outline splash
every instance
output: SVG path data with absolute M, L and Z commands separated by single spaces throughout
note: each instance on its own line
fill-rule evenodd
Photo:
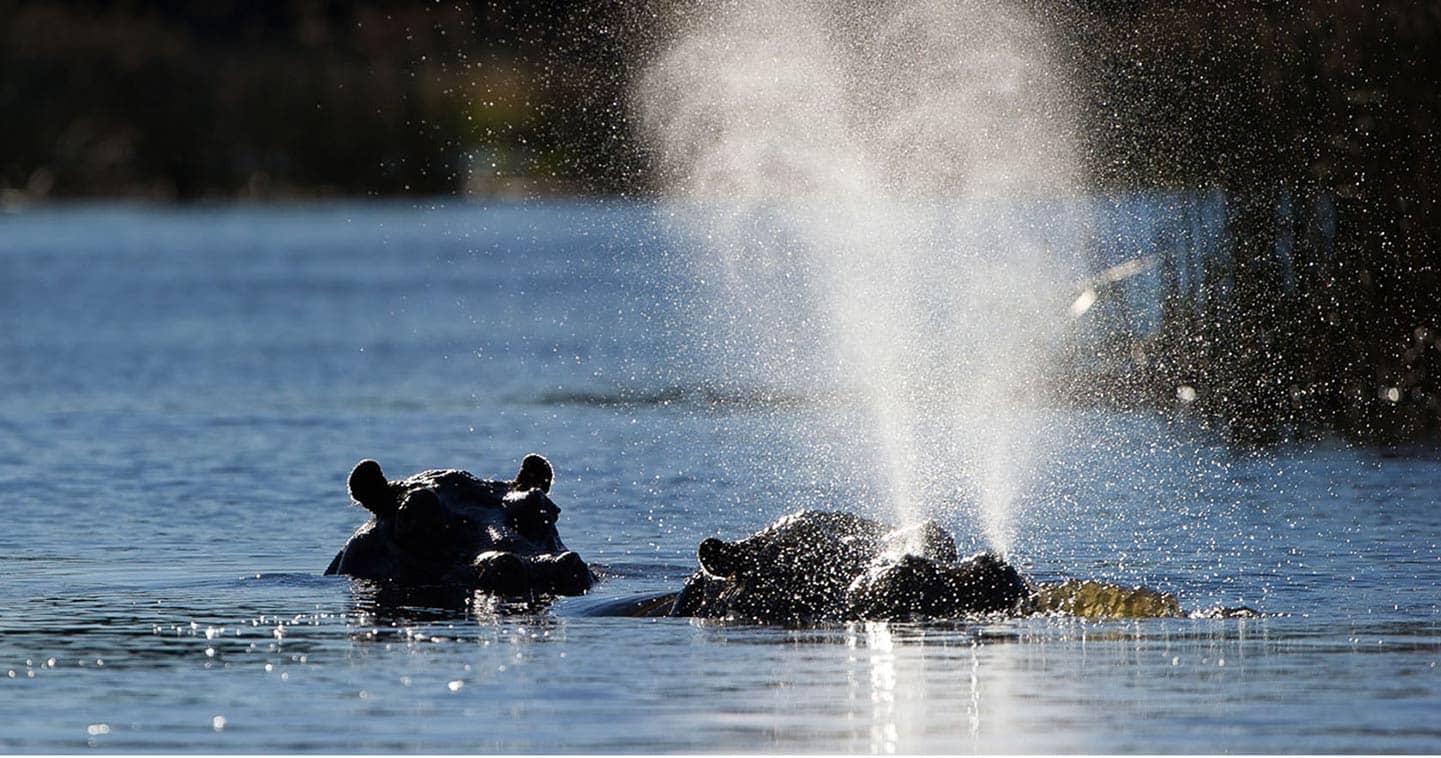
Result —
M 1061 261 L 1079 235 L 1067 199 L 1075 184 L 1072 133 L 1062 87 L 1046 59 L 1048 40 L 1041 27 L 1014 6 L 989 0 L 826 3 L 738 0 L 694 10 L 642 77 L 636 92 L 642 130 L 668 190 L 703 241 L 694 262 L 696 275 L 715 286 L 706 317 L 714 326 L 710 347 L 732 378 L 831 402 L 832 412 L 807 422 L 812 477 L 849 478 L 862 471 L 902 524 L 957 508 L 969 514 L 992 547 L 1006 552 L 1014 536 L 1016 504 L 1039 447 L 1037 401 L 1074 278 Z

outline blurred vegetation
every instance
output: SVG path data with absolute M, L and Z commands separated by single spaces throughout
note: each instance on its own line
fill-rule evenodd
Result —
M 1242 439 L 1268 439 L 1304 428 L 1339 430 L 1362 439 L 1401 439 L 1441 431 L 1441 219 L 1437 213 L 1441 79 L 1441 5 L 1413 0 L 1318 0 L 1310 2 L 1148 0 L 1030 0 L 1038 15 L 1055 20 L 1061 58 L 1071 65 L 1092 181 L 1102 191 L 1158 188 L 1224 195 L 1227 253 L 1197 261 L 1184 208 L 1177 211 L 1176 233 L 1157 243 L 1166 297 L 1161 330 L 1129 348 L 1135 359 L 1123 388 L 1161 404 L 1174 404 L 1178 386 L 1195 391 L 1185 408 Z M 486 195 L 646 192 L 648 167 L 625 119 L 628 69 L 658 37 L 666 0 L 502 0 L 498 2 L 75 0 L 0 0 L 0 199 L 122 195 L 172 199 L 466 193 Z
M 1191 410 L 1239 439 L 1266 440 L 1321 428 L 1368 441 L 1400 441 L 1441 431 L 1441 226 L 1435 189 L 1441 180 L 1441 4 L 1398 0 L 1295 2 L 1206 2 L 1118 0 L 1072 6 L 1066 42 L 1083 65 L 1083 104 L 1094 180 L 1103 187 L 1219 188 L 1225 200 L 1225 253 L 1196 262 L 1184 219 L 1158 247 L 1165 298 L 1161 330 L 1137 348 L 1135 384 L 1163 402 L 1175 402 L 1178 387 L 1195 389 Z M 1183 288 L 1181 274 L 1188 266 L 1202 270 Z
M 630 185 L 637 161 L 623 129 L 621 50 L 585 4 L 548 2 L 466 3 L 294 0 L 187 2 L 182 0 L 0 0 L 0 136 L 0 186 L 32 196 L 141 196 L 182 199 L 245 196 L 436 194 L 472 189 L 479 192 L 618 191 Z

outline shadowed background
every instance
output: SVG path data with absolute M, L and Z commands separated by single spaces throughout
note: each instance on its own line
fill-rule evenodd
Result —
M 1105 362 L 1088 353 L 1069 357 L 1083 380 L 1062 391 L 1077 401 L 1183 409 L 1236 440 L 1261 441 L 1331 429 L 1361 440 L 1389 442 L 1433 435 L 1441 425 L 1441 285 L 1437 272 L 1438 95 L 1441 91 L 1441 8 L 1410 2 L 1167 2 L 1163 0 L 1073 0 L 1028 3 L 1034 16 L 1048 22 L 1074 90 L 1087 185 L 1098 199 L 1162 192 L 1172 218 L 1137 253 L 1154 257 L 1162 314 L 1156 328 L 1115 334 Z M 260 2 L 10 2 L 0 4 L 0 203 L 10 209 L 57 198 L 136 197 L 165 200 L 413 195 L 530 198 L 560 194 L 626 195 L 654 193 L 653 168 L 632 124 L 632 79 L 665 43 L 671 18 L 709 13 L 704 4 L 589 2 L 410 3 Z M 1223 224 L 1220 246 L 1202 246 L 1196 231 L 1210 215 Z

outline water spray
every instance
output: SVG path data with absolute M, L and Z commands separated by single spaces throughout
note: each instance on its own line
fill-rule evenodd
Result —
M 1016 7 L 992 0 L 825 3 L 736 0 L 695 15 L 644 74 L 636 91 L 642 129 L 669 192 L 694 212 L 698 276 L 725 284 L 714 300 L 718 321 L 730 325 L 722 359 L 796 395 L 846 397 L 829 419 L 804 431 L 836 453 L 825 465 L 839 479 L 867 469 L 902 525 L 961 509 L 993 548 L 1006 552 L 1014 535 L 1017 503 L 1041 446 L 1037 404 L 1073 289 L 1077 223 L 1068 201 L 1075 185 L 1073 134 L 1061 81 L 1048 61 L 1045 29 Z

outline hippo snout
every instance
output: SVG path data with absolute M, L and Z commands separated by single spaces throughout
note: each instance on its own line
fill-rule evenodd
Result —
M 473 575 L 469 582 L 475 590 L 507 597 L 520 597 L 534 595 L 582 595 L 594 583 L 594 576 L 587 564 L 573 551 L 532 556 L 522 556 L 512 552 L 488 551 L 476 557 L 472 565 Z

